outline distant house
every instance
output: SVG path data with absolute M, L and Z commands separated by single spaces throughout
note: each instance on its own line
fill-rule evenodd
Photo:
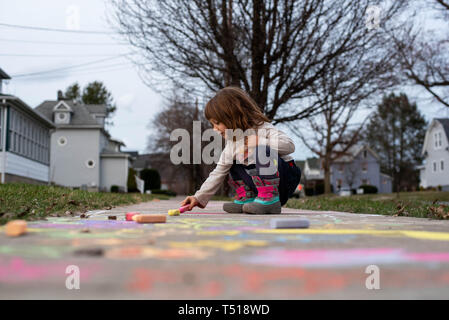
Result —
M 91 190 L 110 191 L 112 185 L 118 186 L 120 190 L 127 192 L 127 180 L 130 154 L 122 152 L 121 148 L 125 144 L 119 140 L 113 139 L 105 129 L 106 105 L 87 105 L 60 99 L 56 101 L 45 101 L 34 109 L 55 125 L 55 129 L 52 133 L 51 138 L 50 169 L 50 181 L 56 184 L 71 187 L 79 187 Z
M 336 191 L 343 189 L 356 189 L 362 185 L 369 185 L 377 187 L 379 193 L 392 193 L 392 178 L 389 176 L 380 172 L 380 163 L 379 156 L 369 146 L 363 145 L 355 145 L 349 149 L 346 155 L 340 157 L 333 162 L 330 169 L 331 173 L 331 183 Z
M 310 189 L 314 192 L 311 193 L 315 194 L 319 193 L 318 190 L 319 186 L 324 184 L 324 172 L 321 168 L 321 163 L 319 158 L 308 158 L 304 161 L 295 161 L 296 165 L 301 169 L 301 184 L 303 184 L 305 188 Z
M 441 186 L 442 190 L 449 191 L 449 118 L 441 118 L 437 119 L 433 119 L 426 133 L 422 153 L 424 157 L 424 164 L 419 167 L 420 171 L 420 185 L 424 188 Z
M 330 171 L 330 178 L 333 192 L 337 194 L 340 190 L 347 189 L 356 189 L 363 185 L 369 185 L 376 186 L 379 193 L 392 193 L 392 178 L 389 176 L 380 172 L 379 156 L 370 148 L 364 145 L 356 145 L 348 150 L 347 154 L 338 158 L 331 164 Z M 318 158 L 309 158 L 304 161 L 303 167 L 304 177 L 303 182 L 306 188 L 310 188 L 314 189 L 316 194 L 317 186 L 324 184 L 324 170 L 322 166 L 322 160 Z M 297 164 L 301 164 L 299 161 Z
M 0 161 L 1 183 L 12 182 L 21 182 L 43 184 L 49 183 L 50 145 L 50 130 L 55 127 L 50 121 L 35 111 L 20 99 L 12 95 L 2 94 L 2 81 L 10 78 L 4 71 L 0 69 Z

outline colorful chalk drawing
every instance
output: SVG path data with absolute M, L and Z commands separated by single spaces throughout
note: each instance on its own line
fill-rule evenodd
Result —
M 18 257 L 15 257 L 7 261 L 0 260 L 0 283 L 18 283 L 31 281 L 36 282 L 48 279 L 61 279 L 61 283 L 64 283 L 66 276 L 65 272 L 67 267 L 69 264 L 66 262 L 50 263 L 45 263 L 39 262 L 39 263 L 28 261 Z M 89 279 L 100 271 L 99 267 L 95 265 L 83 265 L 82 268 L 83 272 L 80 273 L 80 279 L 84 281 Z
M 449 233 L 408 230 L 374 230 L 374 226 L 385 226 L 394 222 L 389 220 L 374 225 L 369 219 L 361 220 L 364 224 L 348 223 L 343 215 L 337 219 L 330 215 L 325 219 L 310 214 L 312 229 L 268 229 L 269 221 L 266 217 L 247 216 L 213 215 L 206 213 L 195 213 L 168 218 L 165 224 L 140 224 L 124 221 L 124 214 L 117 214 L 117 220 L 107 220 L 108 212 L 103 212 L 85 219 L 74 217 L 50 218 L 46 221 L 29 222 L 29 235 L 13 239 L 0 235 L 0 281 L 15 289 L 15 282 L 25 287 L 27 282 L 32 287 L 35 282 L 49 283 L 55 288 L 59 282 L 63 287 L 66 265 L 74 263 L 86 269 L 82 276 L 92 279 L 116 292 L 124 291 L 123 296 L 145 293 L 145 297 L 162 299 L 217 298 L 223 297 L 244 298 L 298 298 L 330 293 L 338 294 L 341 290 L 359 288 L 365 290 L 364 283 L 366 276 L 363 269 L 370 264 L 379 264 L 382 268 L 382 287 L 401 288 L 406 286 L 438 288 L 449 288 L 449 255 L 444 249 L 445 242 L 449 240 Z M 383 238 L 381 248 L 357 248 L 359 240 L 376 241 L 372 237 L 401 238 L 413 243 L 429 242 L 430 249 L 433 240 L 437 249 L 407 251 L 400 248 L 390 248 Z M 102 249 L 104 256 L 76 255 L 77 250 Z M 321 250 L 311 249 L 324 246 Z M 331 248 L 346 248 L 337 250 Z
M 288 235 L 276 236 L 272 241 L 284 243 L 289 242 L 312 243 L 349 243 L 357 237 L 356 235 L 329 235 Z
M 135 246 L 131 247 L 126 247 L 114 248 L 107 250 L 105 254 L 106 258 L 115 259 L 145 259 L 152 258 L 164 260 L 192 260 L 204 259 L 210 256 L 212 253 L 196 248 L 179 248 L 161 249 L 142 246 Z
M 261 229 L 252 231 L 255 233 L 266 234 L 334 234 L 339 235 L 343 234 L 366 235 L 378 236 L 395 237 L 406 237 L 424 240 L 449 241 L 449 233 L 441 232 L 416 231 L 412 230 L 381 230 L 337 229 Z
M 248 257 L 243 258 L 242 262 L 246 263 L 267 265 L 271 266 L 308 267 L 320 268 L 358 266 L 394 264 L 429 262 L 444 263 L 449 263 L 449 252 L 421 253 L 408 253 L 401 249 L 389 248 L 346 249 L 338 250 L 299 250 L 278 248 L 269 248 L 271 249 L 260 250 Z
M 197 240 L 199 241 L 183 242 L 169 242 L 169 246 L 176 248 L 185 248 L 200 247 L 215 248 L 220 249 L 226 251 L 234 251 L 240 249 L 244 247 L 257 247 L 264 246 L 268 244 L 266 241 L 260 240 L 249 240 L 235 241 L 229 240 L 231 241 L 225 240 Z

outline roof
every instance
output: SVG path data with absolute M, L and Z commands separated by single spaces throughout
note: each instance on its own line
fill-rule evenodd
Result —
M 305 166 L 305 162 L 307 161 L 303 160 L 298 160 L 296 161 L 295 162 L 296 166 L 298 167 L 303 171 Z
M 6 79 L 11 79 L 11 77 L 5 72 L 0 68 L 0 79 L 4 79 L 8 80 Z
M 449 140 L 449 118 L 438 118 L 434 119 L 438 121 L 439 122 L 440 122 L 444 129 L 447 139 Z
M 88 105 L 84 105 L 88 110 L 90 113 L 95 114 L 102 114 L 106 115 L 107 113 L 107 109 L 106 105 L 90 104 L 86 104 Z
M 371 152 L 375 158 L 379 159 L 379 158 L 376 152 L 372 150 L 369 146 L 362 144 L 357 144 L 352 146 L 347 150 L 346 155 L 343 155 L 337 158 L 334 162 L 352 162 L 357 155 L 361 152 L 365 150 L 367 150 Z
M 306 162 L 308 163 L 308 167 L 313 170 L 314 169 L 319 170 L 321 169 L 320 160 L 319 158 L 307 158 Z
M 78 126 L 82 125 L 100 127 L 104 127 L 98 123 L 92 115 L 94 112 L 90 111 L 91 107 L 89 106 L 95 106 L 91 109 L 95 110 L 99 109 L 98 105 L 87 105 L 75 103 L 72 101 L 67 100 L 63 101 L 72 108 L 73 112 L 70 123 L 70 125 L 64 125 L 67 126 Z M 34 109 L 52 122 L 53 122 L 53 107 L 61 101 L 46 100 Z
M 106 151 L 101 152 L 100 157 L 109 157 L 118 158 L 116 157 L 122 158 L 126 158 L 130 157 L 130 155 L 126 153 L 114 151 L 108 150 L 104 150 Z
M 0 101 L 1 103 L 4 99 L 5 100 L 19 108 L 23 111 L 25 112 L 36 119 L 37 119 L 46 124 L 49 128 L 54 128 L 54 125 L 52 121 L 50 121 L 45 117 L 34 109 L 27 105 L 27 104 L 17 97 L 12 95 L 4 94 L 0 94 Z

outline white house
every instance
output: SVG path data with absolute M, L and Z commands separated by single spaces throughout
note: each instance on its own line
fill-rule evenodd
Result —
M 50 143 L 50 130 L 55 127 L 50 121 L 36 112 L 18 97 L 2 93 L 2 81 L 10 78 L 4 71 L 0 69 L 0 165 L 1 183 L 14 182 L 20 182 L 44 184 L 49 183 Z
M 127 183 L 129 163 L 129 155 L 120 150 L 124 143 L 111 137 L 105 129 L 106 105 L 87 105 L 61 99 L 56 101 L 45 101 L 34 109 L 55 124 L 55 128 L 51 135 L 50 170 L 50 181 L 56 184 L 71 187 L 81 187 L 91 190 L 110 191 L 111 186 L 117 186 L 123 191 L 127 192 Z
M 441 186 L 442 190 L 449 191 L 449 118 L 433 119 L 426 133 L 422 153 L 424 157 L 424 164 L 419 167 L 420 171 L 420 185 L 424 188 Z

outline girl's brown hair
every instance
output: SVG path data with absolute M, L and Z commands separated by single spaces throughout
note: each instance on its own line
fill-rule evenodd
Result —
M 205 117 L 209 120 L 213 119 L 224 124 L 229 129 L 242 129 L 243 131 L 255 128 L 261 125 L 265 122 L 270 122 L 270 120 L 265 116 L 252 98 L 243 90 L 237 87 L 227 87 L 222 89 L 206 104 L 205 111 Z

